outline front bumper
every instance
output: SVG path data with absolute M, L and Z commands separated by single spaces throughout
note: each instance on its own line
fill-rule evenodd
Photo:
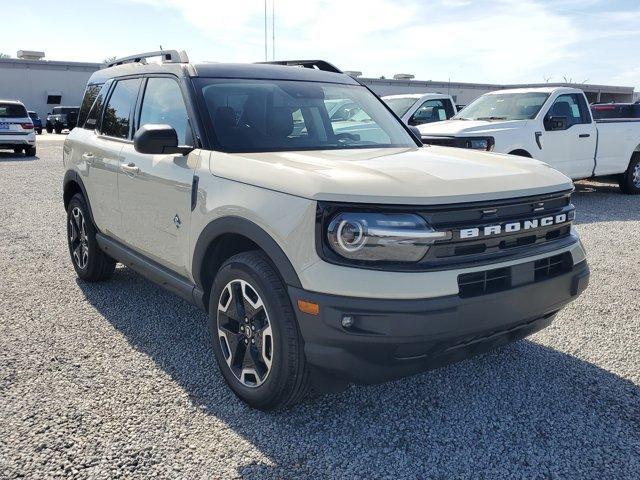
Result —
M 589 279 L 589 269 L 585 259 L 570 267 L 570 271 L 545 280 L 518 286 L 501 292 L 465 298 L 456 295 L 427 299 L 369 299 L 320 294 L 289 287 L 289 293 L 296 312 L 304 342 L 307 361 L 327 382 L 378 383 L 409 375 L 455 362 L 525 337 L 549 325 L 557 312 L 586 289 Z M 297 306 L 298 299 L 313 302 L 320 306 L 320 313 L 316 316 L 300 312 Z M 344 328 L 341 323 L 344 315 L 352 315 L 356 321 L 351 328 Z

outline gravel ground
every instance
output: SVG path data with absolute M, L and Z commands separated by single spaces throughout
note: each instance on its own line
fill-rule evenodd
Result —
M 60 476 L 79 478 L 157 477 L 170 478 L 433 478 L 525 478 L 636 479 L 640 477 L 640 277 L 640 197 L 623 196 L 611 185 L 591 183 L 578 184 L 579 226 L 592 266 L 592 285 L 580 299 L 561 312 L 552 326 L 529 339 L 456 365 L 381 386 L 351 388 L 339 394 L 314 399 L 287 411 L 269 415 L 248 409 L 229 392 L 217 370 L 207 339 L 204 314 L 125 268 L 119 267 L 112 281 L 94 286 L 77 281 L 66 250 L 64 213 L 61 202 L 61 136 L 39 136 L 38 159 L 25 159 L 0 151 L 0 436 L 0 477 L 46 478 Z

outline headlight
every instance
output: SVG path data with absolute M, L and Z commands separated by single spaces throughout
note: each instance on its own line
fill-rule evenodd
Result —
M 479 137 L 477 138 L 471 138 L 463 139 L 465 144 L 463 144 L 465 148 L 476 149 L 488 151 L 492 151 L 495 143 L 493 137 Z
M 426 254 L 430 246 L 437 240 L 445 240 L 451 238 L 451 232 L 436 231 L 428 225 L 422 217 L 414 214 L 342 212 L 334 216 L 327 228 L 326 237 L 329 245 L 334 252 L 344 258 L 361 261 L 376 262 L 417 262 Z

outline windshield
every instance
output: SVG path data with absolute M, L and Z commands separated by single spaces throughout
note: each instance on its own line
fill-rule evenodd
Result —
M 467 106 L 453 118 L 455 119 L 476 120 L 516 120 L 531 119 L 535 117 L 547 99 L 550 94 L 539 92 L 531 92 L 527 93 L 511 93 L 487 94 L 480 97 Z
M 415 142 L 403 126 L 391 115 L 378 98 L 362 86 L 285 80 L 213 79 L 200 78 L 197 83 L 210 117 L 216 148 L 228 152 L 246 152 L 398 147 L 416 147 Z
M 402 117 L 416 101 L 416 98 L 406 97 L 402 97 L 400 98 L 383 98 L 383 100 L 389 107 L 398 117 Z
M 18 117 L 20 118 L 24 118 L 28 116 L 25 107 L 19 104 L 5 103 L 0 103 L 0 118 L 14 118 Z

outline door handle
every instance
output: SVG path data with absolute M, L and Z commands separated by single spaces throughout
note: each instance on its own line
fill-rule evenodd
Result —
M 590 134 L 579 134 L 579 138 L 586 138 L 590 137 Z
M 140 172 L 140 168 L 135 165 L 135 163 L 128 163 L 130 164 L 122 165 L 122 169 L 124 173 L 132 175 L 136 175 Z

